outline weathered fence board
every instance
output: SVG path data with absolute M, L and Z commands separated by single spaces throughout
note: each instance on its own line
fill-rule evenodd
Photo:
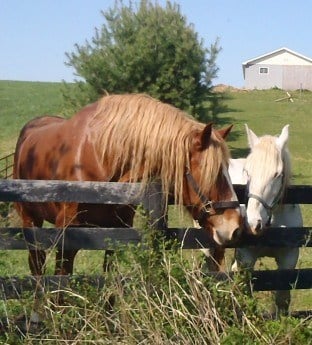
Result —
M 61 202 L 75 202 L 82 203 L 105 204 L 130 204 L 137 205 L 142 202 L 141 184 L 137 183 L 92 182 L 65 181 L 55 180 L 24 180 L 12 179 L 10 180 L 0 180 L 0 200 L 10 202 L 14 201 L 25 202 L 46 202 L 50 201 Z
M 29 202 L 45 202 L 49 201 L 62 202 L 96 203 L 119 204 L 132 204 L 136 205 L 141 203 L 142 199 L 142 195 L 140 195 L 141 187 L 140 183 L 88 182 L 54 180 L 22 180 L 14 179 L 8 180 L 4 179 L 0 179 L 0 201 L 5 201 L 10 202 L 14 201 Z M 306 185 L 289 186 L 284 201 L 285 203 L 312 204 L 312 186 Z M 234 185 L 239 201 L 243 203 L 245 200 L 245 185 Z M 144 194 L 147 195 L 148 191 Z
M 133 228 L 101 228 L 69 227 L 64 229 L 48 228 L 0 228 L 0 250 L 8 250 L 12 249 L 19 250 L 33 249 L 35 247 L 42 249 L 56 248 L 71 249 L 99 250 L 112 249 L 117 245 L 131 243 L 137 244 L 141 241 L 140 230 Z M 245 235 L 239 243 L 226 246 L 230 248 L 250 246 L 260 247 L 264 246 L 269 247 L 312 247 L 312 227 L 304 228 L 270 228 L 260 237 L 249 236 Z M 167 240 L 176 240 L 183 249 L 196 249 L 213 247 L 214 243 L 204 229 L 190 228 L 168 228 L 163 230 Z
M 0 277 L 0 299 L 17 299 L 21 298 L 26 294 L 30 292 L 41 291 L 47 292 L 63 290 L 86 283 L 90 285 L 96 289 L 102 289 L 105 285 L 105 278 L 102 276 L 93 276 L 78 275 L 74 276 L 33 276 L 19 277 L 15 276 L 9 277 Z
M 269 247 L 312 247 L 312 227 L 307 227 L 303 228 L 271 228 L 266 230 L 262 236 L 257 237 L 250 235 L 244 235 L 240 241 L 234 244 L 227 245 L 226 247 L 230 248 L 251 246 L 262 247 L 264 246 Z M 177 239 L 179 243 L 181 243 L 183 249 L 198 249 L 202 248 L 213 247 L 214 245 L 208 236 L 204 229 L 188 228 L 168 228 L 166 233 L 168 239 Z
M 305 269 L 283 270 L 276 270 L 254 271 L 252 274 L 253 289 L 256 291 L 269 291 L 278 290 L 301 289 L 312 289 L 312 269 L 307 268 Z
M 5 250 L 12 249 L 21 250 L 32 249 L 35 247 L 42 249 L 56 248 L 71 249 L 100 250 L 111 249 L 117 245 L 131 243 L 136 243 L 140 242 L 141 238 L 138 230 L 131 228 L 67 228 L 63 229 L 49 228 L 0 228 L 0 249 Z

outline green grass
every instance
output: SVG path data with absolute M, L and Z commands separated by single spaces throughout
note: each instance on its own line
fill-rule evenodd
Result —
M 35 117 L 46 114 L 59 114 L 62 110 L 62 106 L 61 83 L 29 82 L 7 81 L 0 81 L 0 157 L 1 157 L 14 151 L 17 138 L 20 130 L 26 122 Z

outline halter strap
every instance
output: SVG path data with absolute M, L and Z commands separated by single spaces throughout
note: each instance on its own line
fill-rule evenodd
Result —
M 249 193 L 249 183 L 248 181 L 246 188 L 247 199 L 245 203 L 247 208 L 248 200 L 248 199 L 252 198 L 255 199 L 261 203 L 263 207 L 267 210 L 269 217 L 267 224 L 268 225 L 272 224 L 271 223 L 272 215 L 273 210 L 276 205 L 280 200 L 282 196 L 283 192 L 283 188 L 281 188 L 279 192 L 273 201 L 271 205 L 270 205 L 261 197 L 255 194 L 251 193 Z M 284 175 L 282 175 L 282 178 L 284 178 Z
M 271 211 L 272 211 L 272 210 L 274 206 L 274 205 L 271 206 L 267 204 L 265 200 L 264 199 L 260 197 L 255 194 L 249 193 L 248 196 L 248 198 L 252 198 L 257 200 L 263 205 L 266 210 Z
M 212 201 L 210 200 L 202 194 L 199 187 L 191 173 L 189 169 L 188 168 L 185 174 L 189 184 L 190 184 L 200 199 L 203 205 L 199 213 L 198 219 L 198 221 L 200 225 L 204 219 L 204 217 L 211 216 L 211 211 L 213 210 L 217 210 L 231 208 L 239 208 L 240 206 L 239 201 Z

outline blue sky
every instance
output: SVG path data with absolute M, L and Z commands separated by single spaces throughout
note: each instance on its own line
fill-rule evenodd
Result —
M 115 0 L 4 0 L 0 0 L 0 80 L 59 81 L 63 80 L 70 81 L 74 80 L 74 70 L 64 65 L 66 59 L 65 52 L 73 52 L 75 43 L 82 44 L 93 36 L 95 27 L 100 28 L 104 22 L 100 10 L 104 11 L 113 6 Z M 312 19 L 312 1 L 308 0 L 196 0 L 177 0 L 182 12 L 187 18 L 189 23 L 193 23 L 199 38 L 203 39 L 206 48 L 219 37 L 222 50 L 218 57 L 217 62 L 220 69 L 218 79 L 214 79 L 214 84 L 222 83 L 238 87 L 244 86 L 242 71 L 242 62 L 282 47 L 286 47 L 311 58 L 312 54 L 312 39 L 311 35 Z M 159 0 L 159 4 L 165 4 L 164 0 Z

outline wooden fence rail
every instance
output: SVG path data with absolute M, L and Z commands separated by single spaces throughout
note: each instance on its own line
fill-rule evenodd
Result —
M 141 184 L 97 182 L 42 181 L 32 180 L 0 180 L 0 201 L 5 202 L 32 202 L 63 201 L 68 202 L 142 205 L 149 212 L 155 228 L 162 230 L 168 239 L 176 239 L 184 249 L 195 249 L 212 247 L 214 245 L 203 229 L 187 228 L 166 228 L 163 216 L 163 207 L 161 189 L 159 185 L 153 183 L 142 193 Z M 121 243 L 137 243 L 141 241 L 140 231 L 134 228 L 99 228 L 69 227 L 64 229 L 44 228 L 0 228 L 0 250 L 7 250 L 15 249 L 22 250 L 37 247 L 44 249 L 55 247 L 61 247 L 65 249 L 82 249 L 95 250 L 110 249 Z M 257 271 L 253 272 L 254 290 L 284 290 L 292 288 L 305 289 L 312 289 L 312 268 L 280 271 Z M 312 247 L 312 228 L 307 226 L 302 228 L 272 228 L 259 238 L 245 235 L 237 246 L 305 247 Z M 35 288 L 39 278 L 33 277 L 0 277 L 0 282 L 3 298 L 17 298 L 22 292 Z M 312 186 L 293 186 L 288 189 L 285 203 L 312 204 Z M 75 280 L 75 277 L 45 277 L 40 279 L 40 284 L 52 287 L 70 280 Z M 246 188 L 242 185 L 236 185 L 235 189 L 240 201 L 243 202 Z M 98 286 L 103 286 L 104 277 L 85 277 L 85 279 L 96 282 Z M 219 278 L 225 275 L 218 273 Z

